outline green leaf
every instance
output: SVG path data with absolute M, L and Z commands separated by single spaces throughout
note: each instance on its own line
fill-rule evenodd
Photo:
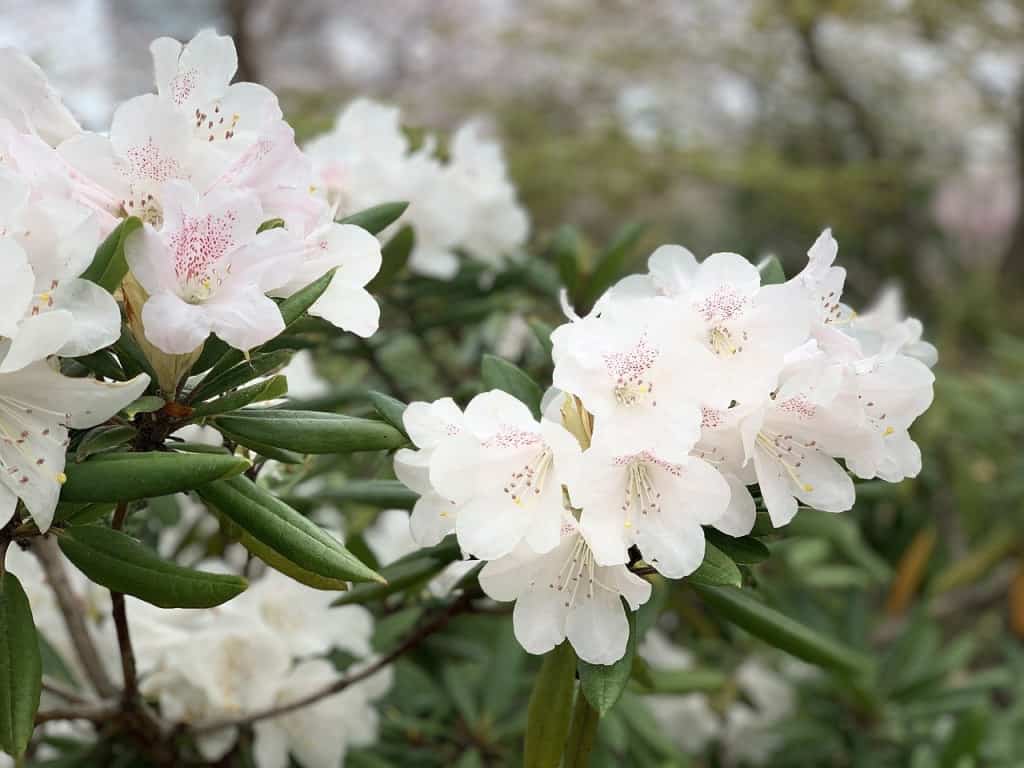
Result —
M 557 266 L 560 281 L 572 298 L 576 298 L 580 287 L 581 273 L 579 254 L 580 248 L 580 238 L 578 230 L 570 225 L 564 225 L 556 233 L 548 249 L 547 258 Z
M 189 396 L 189 402 L 201 402 L 243 385 L 256 378 L 276 373 L 287 365 L 293 354 L 288 350 L 279 350 L 274 352 L 257 354 L 226 371 L 216 376 L 208 375 L 199 383 Z
M 269 546 L 263 544 L 241 529 L 227 518 L 220 516 L 229 524 L 234 538 L 254 556 L 260 559 L 269 567 L 307 586 L 324 591 L 345 591 L 349 589 L 349 582 L 345 579 L 326 577 L 303 568 L 288 559 Z
M 256 485 L 246 477 L 239 476 L 205 485 L 198 489 L 198 494 L 250 537 L 301 569 L 325 578 L 362 582 L 383 580 L 381 576 L 361 562 L 338 541 L 276 497 Z
M 379 293 L 391 283 L 407 264 L 415 243 L 415 237 L 412 228 L 408 226 L 404 226 L 382 247 L 382 265 L 377 274 L 365 288 L 372 293 Z
M 123 381 L 128 378 L 116 357 L 108 350 L 100 350 L 91 354 L 78 357 L 74 359 L 96 374 L 115 381 Z
M 235 597 L 246 589 L 247 581 L 239 576 L 191 570 L 162 559 L 152 550 L 123 532 L 98 525 L 86 525 L 65 530 L 58 538 L 61 549 L 71 562 L 91 580 L 113 591 L 131 595 L 161 608 L 207 608 L 219 605 Z
M 761 275 L 761 285 L 767 285 L 780 284 L 786 282 L 786 276 L 781 263 L 775 255 L 770 255 L 758 263 L 757 267 Z
M 544 656 L 528 705 L 524 752 L 524 768 L 552 768 L 559 765 L 564 751 L 571 720 L 575 683 L 576 657 L 570 643 L 564 642 Z
M 140 397 L 121 410 L 129 418 L 134 418 L 137 414 L 144 413 L 151 413 L 161 409 L 166 405 L 166 401 L 162 397 L 150 395 Z
M 705 528 L 705 537 L 708 543 L 712 544 L 724 553 L 735 563 L 741 565 L 754 565 L 769 559 L 771 554 L 767 546 L 757 539 L 750 536 L 738 537 L 733 537 L 712 528 Z
M 285 500 L 301 511 L 321 503 L 326 503 L 339 506 L 349 503 L 363 504 L 390 509 L 412 509 L 419 496 L 399 481 L 395 480 L 348 480 L 343 487 L 318 492 L 315 497 L 290 497 Z
M 765 642 L 813 664 L 843 672 L 867 674 L 872 668 L 872 663 L 870 659 L 838 642 L 811 629 L 782 614 L 749 595 L 747 591 L 728 586 L 712 586 L 690 582 L 692 586 L 711 609 L 726 620 L 737 625 Z
M 704 560 L 695 572 L 686 577 L 687 581 L 693 584 L 712 585 L 730 585 L 738 587 L 742 585 L 742 575 L 737 566 L 731 559 L 713 544 L 706 542 Z
M 195 406 L 191 418 L 199 419 L 223 413 L 232 412 L 251 404 L 284 397 L 287 393 L 287 378 L 283 375 L 276 375 L 266 380 L 237 390 L 216 399 Z
M 268 445 L 256 439 L 238 436 L 214 424 L 226 438 L 253 451 L 261 456 L 279 461 L 286 464 L 295 465 L 302 464 L 305 458 L 302 454 L 273 446 Z
M 117 289 L 128 270 L 128 266 L 124 254 L 124 245 L 128 236 L 143 226 L 139 218 L 132 216 L 122 221 L 107 237 L 99 246 L 92 262 L 81 277 L 97 284 L 112 293 Z
M 211 423 L 245 444 L 245 439 L 257 440 L 261 443 L 305 454 L 332 454 L 395 449 L 407 444 L 407 439 L 402 433 L 390 425 L 380 421 L 325 412 L 276 409 L 251 409 L 213 418 Z
M 67 479 L 62 488 L 61 500 L 65 502 L 107 502 L 130 501 L 192 490 L 200 485 L 242 473 L 252 465 L 246 459 L 224 454 L 204 454 L 161 452 L 101 454 L 83 463 L 68 465 L 65 470 Z
M 404 213 L 408 206 L 408 202 L 391 202 L 374 206 L 341 219 L 338 223 L 356 225 L 375 235 L 382 231 L 395 221 Z
M 956 721 L 956 725 L 942 751 L 939 764 L 940 768 L 957 768 L 961 765 L 964 758 L 977 756 L 986 735 L 989 717 L 983 708 L 978 708 L 964 713 Z
M 33 732 L 41 693 L 42 664 L 38 637 L 28 599 L 15 575 L 7 571 L 0 580 L 0 749 L 9 754 L 19 757 L 25 752 Z
M 366 584 L 354 587 L 346 594 L 338 598 L 332 605 L 337 606 L 378 602 L 388 596 L 425 582 L 442 571 L 452 562 L 460 558 L 461 552 L 456 542 L 449 538 L 433 548 L 416 551 L 396 561 L 382 570 L 381 574 L 387 582 L 382 584 Z
M 628 257 L 643 235 L 646 225 L 638 222 L 633 222 L 622 227 L 602 253 L 589 277 L 583 297 L 583 304 L 589 308 L 617 279 L 623 276 L 626 270 Z
M 498 389 L 508 393 L 525 404 L 537 418 L 540 418 L 542 393 L 540 386 L 527 374 L 517 366 L 501 358 L 485 353 L 482 364 L 482 379 L 486 389 Z
M 635 656 L 637 637 L 636 613 L 623 602 L 623 608 L 626 612 L 629 624 L 629 635 L 624 656 L 611 665 L 594 665 L 580 659 L 578 666 L 581 691 L 600 716 L 604 716 L 618 701 L 630 677 Z
M 549 358 L 552 353 L 553 345 L 551 339 L 551 335 L 554 329 L 549 324 L 537 319 L 529 319 L 528 324 L 534 335 L 544 352 Z
M 374 391 L 369 391 L 368 396 L 376 411 L 386 422 L 407 436 L 404 425 L 403 416 L 407 405 L 399 400 L 388 395 Z
M 273 229 L 284 228 L 286 225 L 285 221 L 281 218 L 273 218 L 265 221 L 258 227 L 257 234 Z
M 106 517 L 113 513 L 117 504 L 112 502 L 79 504 L 64 504 L 63 502 L 58 504 L 54 520 L 56 522 L 64 522 L 66 526 L 86 525 Z
M 728 677 L 720 671 L 700 668 L 670 669 L 645 665 L 642 672 L 638 673 L 636 664 L 634 670 L 634 677 L 640 681 L 647 691 L 654 693 L 681 695 L 697 692 L 712 692 L 720 690 L 728 681 Z
M 133 440 L 137 433 L 136 428 L 129 426 L 105 425 L 90 430 L 82 439 L 75 452 L 75 461 L 80 463 L 92 455 L 108 451 L 122 446 Z
M 563 768 L 588 768 L 596 739 L 598 727 L 602 715 L 586 696 L 577 696 L 562 764 Z

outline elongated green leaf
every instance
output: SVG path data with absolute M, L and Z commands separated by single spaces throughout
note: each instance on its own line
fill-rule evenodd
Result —
M 324 503 L 342 506 L 348 503 L 364 504 L 389 509 L 412 509 L 419 496 L 397 480 L 349 480 L 340 488 L 317 492 L 316 497 L 290 496 L 284 500 L 300 511 L 306 511 Z
M 338 221 L 339 223 L 356 225 L 375 235 L 382 231 L 396 220 L 404 213 L 408 206 L 408 202 L 391 202 L 377 205 L 351 215 Z
M 362 451 L 390 450 L 407 444 L 406 436 L 390 425 L 379 421 L 324 412 L 277 409 L 251 409 L 213 418 L 213 425 L 240 437 L 256 440 L 262 443 L 305 454 L 348 453 Z
M 399 400 L 385 394 L 379 392 L 371 391 L 368 395 L 377 413 L 389 424 L 407 436 L 404 425 L 403 416 L 407 405 Z
M 551 355 L 553 347 L 551 339 L 551 335 L 554 329 L 549 324 L 537 319 L 532 319 L 527 322 L 530 328 L 547 356 Z
M 129 426 L 106 425 L 95 428 L 87 433 L 78 446 L 75 452 L 75 460 L 80 463 L 92 455 L 108 451 L 126 444 L 136 437 L 136 428 Z
M 332 605 L 337 606 L 376 602 L 388 596 L 425 582 L 442 571 L 452 562 L 460 558 L 461 552 L 456 542 L 450 539 L 434 547 L 413 552 L 383 569 L 381 574 L 387 581 L 383 584 L 364 584 L 355 587 L 345 595 L 338 598 Z
M 283 375 L 276 375 L 268 379 L 249 386 L 238 389 L 214 400 L 201 403 L 194 408 L 192 418 L 199 419 L 223 413 L 232 412 L 251 404 L 284 397 L 287 393 L 287 378 Z
M 198 489 L 199 495 L 252 538 L 305 571 L 331 579 L 355 581 L 382 581 L 382 577 L 360 561 L 339 542 L 312 522 L 280 500 L 245 477 L 239 476 L 205 485 Z
M 501 358 L 485 353 L 482 364 L 482 379 L 486 389 L 499 389 L 518 399 L 530 408 L 535 417 L 539 418 L 542 395 L 542 391 L 539 385 L 527 374 L 517 366 Z
M 581 692 L 601 718 L 612 708 L 619 699 L 631 675 L 636 650 L 637 634 L 636 613 L 623 604 L 629 623 L 629 636 L 624 656 L 615 663 L 608 665 L 596 665 L 580 660 L 578 666 Z
M 733 537 L 712 528 L 705 528 L 705 534 L 706 540 L 724 553 L 735 563 L 741 565 L 753 565 L 764 561 L 770 558 L 770 551 L 761 541 L 750 536 L 738 537 Z
M 548 249 L 547 258 L 557 266 L 560 280 L 572 299 L 577 299 L 581 280 L 581 268 L 579 256 L 580 244 L 580 236 L 578 230 L 569 225 L 564 225 L 556 233 Z
M 270 547 L 260 542 L 234 524 L 228 519 L 220 516 L 230 524 L 235 539 L 253 555 L 261 560 L 269 567 L 307 586 L 324 591 L 334 591 L 343 592 L 349 589 L 349 583 L 344 579 L 326 577 L 300 567 Z
M 148 452 L 144 453 L 115 453 L 98 455 L 81 464 L 69 464 L 65 470 L 67 479 L 62 488 L 61 499 L 66 502 L 109 502 L 137 500 L 191 490 L 203 484 L 242 473 L 252 465 L 243 458 L 222 454 L 205 454 Z
M 377 274 L 365 288 L 372 293 L 378 293 L 388 286 L 405 267 L 409 259 L 415 243 L 415 236 L 411 227 L 404 226 L 382 247 L 382 265 Z
M 247 588 L 246 580 L 236 575 L 211 573 L 188 569 L 162 559 L 153 551 L 132 537 L 120 531 L 97 525 L 86 525 L 67 529 L 57 538 L 61 549 L 71 562 L 91 580 L 113 591 L 131 595 L 161 608 L 207 608 L 219 605 L 235 597 Z
M 64 522 L 67 526 L 86 525 L 111 515 L 116 508 L 116 504 L 112 502 L 105 502 L 101 503 L 69 504 L 59 503 L 57 509 L 54 522 Z
M 698 668 L 674 669 L 659 668 L 644 664 L 634 664 L 634 679 L 638 680 L 646 690 L 657 693 L 682 695 L 697 692 L 711 692 L 719 690 L 728 682 L 728 676 L 717 670 Z M 643 662 L 638 657 L 636 662 Z
M 15 575 L 7 571 L 0 581 L 0 750 L 19 757 L 25 752 L 33 731 L 41 693 L 42 664 L 38 637 L 27 597 Z
M 92 372 L 109 379 L 117 381 L 123 381 L 128 379 L 116 357 L 108 350 L 101 350 L 94 353 L 75 358 L 75 360 L 86 367 Z
M 529 700 L 524 751 L 524 768 L 552 768 L 560 765 L 568 734 L 571 720 L 575 683 L 576 657 L 571 645 L 566 641 L 546 654 Z
M 775 255 L 769 255 L 756 266 L 761 274 L 761 281 L 762 285 L 771 285 L 784 283 L 786 279 L 785 273 L 781 263 Z
M 646 225 L 638 222 L 633 222 L 622 227 L 599 257 L 595 266 L 586 283 L 586 289 L 583 296 L 583 302 L 588 308 L 618 279 L 624 275 L 630 254 L 643 235 Z
M 730 558 L 710 542 L 706 542 L 704 560 L 695 572 L 685 578 L 691 583 L 709 585 L 730 585 L 738 587 L 742 584 L 742 575 L 737 566 Z
M 269 375 L 277 372 L 287 365 L 293 355 L 289 350 L 278 350 L 278 351 L 253 355 L 250 360 L 242 362 L 221 374 L 214 376 L 207 376 L 196 387 L 190 395 L 189 402 L 201 402 L 243 385 L 256 378 Z
M 576 701 L 562 764 L 563 768 L 589 768 L 591 755 L 595 744 L 598 727 L 602 714 L 594 707 L 586 696 L 578 695 Z
M 128 236 L 142 227 L 142 221 L 133 215 L 121 222 L 100 245 L 92 262 L 81 277 L 97 284 L 112 293 L 116 290 L 128 269 L 124 254 L 124 245 Z
M 865 673 L 873 666 L 868 658 L 832 639 L 804 626 L 764 604 L 743 590 L 728 586 L 714 586 L 692 583 L 693 587 L 712 610 L 728 621 L 735 624 L 768 643 L 810 663 L 844 672 Z
M 304 460 L 304 455 L 266 444 L 256 439 L 237 435 L 219 425 L 215 425 L 225 438 L 245 447 L 264 457 L 276 460 L 286 464 L 297 465 L 302 464 Z

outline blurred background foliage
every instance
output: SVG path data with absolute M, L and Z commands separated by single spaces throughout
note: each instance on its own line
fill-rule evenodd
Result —
M 401 104 L 412 134 L 445 133 L 471 115 L 485 115 L 504 144 L 512 175 L 534 223 L 529 258 L 496 276 L 469 263 L 451 284 L 400 275 L 380 290 L 383 330 L 366 343 L 310 322 L 282 345 L 313 347 L 318 374 L 330 384 L 309 402 L 349 413 L 370 412 L 367 386 L 406 401 L 452 394 L 463 402 L 480 389 L 480 359 L 487 351 L 509 358 L 545 382 L 551 366 L 535 331 L 560 322 L 556 289 L 564 282 L 581 309 L 614 277 L 638 269 L 656 244 L 679 241 L 700 255 L 730 249 L 756 259 L 775 253 L 791 275 L 821 227 L 832 226 L 839 240 L 851 304 L 864 307 L 889 278 L 899 279 L 909 307 L 940 351 L 935 404 L 913 431 L 925 457 L 922 476 L 895 486 L 862 484 L 855 511 L 840 518 L 804 511 L 790 527 L 764 537 L 773 556 L 744 573 L 777 609 L 880 660 L 880 675 L 867 681 L 797 665 L 716 618 L 684 584 L 659 587 L 660 630 L 697 660 L 685 670 L 642 676 L 601 726 L 598 764 L 612 766 L 899 766 L 952 768 L 1024 765 L 1024 216 L 1019 198 L 1024 171 L 1024 7 L 1018 0 L 643 0 L 468 0 L 353 2 L 254 0 L 155 2 L 7 0 L 0 24 L 0 39 L 28 46 L 86 120 L 101 126 L 115 101 L 145 88 L 149 73 L 145 42 L 161 33 L 186 38 L 209 24 L 237 36 L 243 78 L 264 81 L 279 93 L 300 137 L 328 129 L 338 108 L 356 94 Z M 496 766 L 517 764 L 530 681 L 539 663 L 516 646 L 507 619 L 463 615 L 397 666 L 397 684 L 385 703 L 381 743 L 348 758 L 355 766 Z M 319 458 L 315 464 L 284 470 L 280 483 L 325 479 L 305 508 L 333 499 L 355 547 L 378 508 L 360 503 L 347 478 L 389 477 L 388 461 Z M 753 658 L 781 681 L 793 704 L 743 731 L 739 714 L 764 709 L 738 673 Z M 430 603 L 416 584 L 381 608 L 378 642 L 383 649 Z M 703 743 L 680 743 L 675 734 L 697 731 L 696 721 L 657 702 L 695 694 L 719 724 Z

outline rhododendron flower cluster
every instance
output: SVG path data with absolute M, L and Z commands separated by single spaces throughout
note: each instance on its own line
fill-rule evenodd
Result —
M 791 521 L 801 505 L 831 512 L 849 511 L 855 500 L 854 477 L 897 482 L 920 472 L 921 456 L 907 429 L 932 401 L 934 349 L 922 342 L 919 322 L 898 316 L 887 298 L 880 309 L 859 317 L 840 301 L 846 272 L 833 264 L 839 248 L 827 229 L 809 250 L 807 267 L 787 283 L 763 284 L 760 269 L 736 253 L 715 253 L 700 262 L 681 246 L 663 246 L 650 257 L 648 274 L 628 277 L 608 290 L 586 317 L 575 317 L 552 333 L 554 371 L 542 418 L 537 421 L 524 404 L 500 390 L 481 393 L 462 412 L 451 399 L 411 404 L 403 418 L 417 450 L 400 450 L 394 463 L 397 476 L 421 495 L 412 515 L 412 535 L 425 546 L 454 531 L 465 553 L 488 562 L 479 575 L 482 588 L 496 600 L 515 600 L 515 633 L 528 652 L 545 653 L 567 637 L 582 660 L 608 665 L 624 655 L 629 631 L 619 598 L 634 610 L 649 598 L 650 586 L 633 571 L 641 561 L 667 578 L 683 578 L 699 568 L 705 553 L 705 525 L 735 537 L 752 531 L 759 503 L 777 528 Z
M 393 200 L 409 201 L 409 208 L 396 227 L 404 223 L 412 224 L 416 239 L 409 263 L 414 273 L 450 280 L 459 268 L 459 254 L 464 252 L 490 267 L 499 267 L 507 260 L 519 257 L 529 232 L 529 217 L 516 198 L 516 191 L 509 179 L 500 145 L 484 137 L 482 127 L 477 121 L 464 124 L 451 137 L 445 162 L 436 157 L 436 139 L 428 136 L 416 150 L 401 129 L 399 109 L 366 99 L 355 100 L 340 112 L 333 130 L 311 141 L 305 148 L 314 163 L 318 187 L 342 216 Z

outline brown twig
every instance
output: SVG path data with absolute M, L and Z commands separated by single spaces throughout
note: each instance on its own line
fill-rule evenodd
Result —
M 53 591 L 70 637 L 89 682 L 101 697 L 109 698 L 115 695 L 117 691 L 105 669 L 84 620 L 84 613 L 79 598 L 72 589 L 68 580 L 63 561 L 54 538 L 49 536 L 35 538 L 31 544 L 32 550 L 39 562 Z
M 87 720 L 92 722 L 101 723 L 115 718 L 121 712 L 116 704 L 106 703 L 74 707 L 58 708 L 37 712 L 35 720 L 36 725 L 48 722 L 62 720 Z
M 124 685 L 122 694 L 125 702 L 129 703 L 134 701 L 138 693 L 136 664 L 127 619 L 125 601 L 123 593 L 111 591 L 112 611 L 120 653 Z M 112 529 L 121 530 L 127 515 L 127 503 L 121 502 L 117 505 L 112 522 Z
M 77 692 L 45 676 L 44 676 L 41 684 L 42 690 L 73 704 L 85 704 L 89 701 Z
M 341 678 L 313 693 L 289 703 L 260 710 L 242 717 L 217 720 L 195 726 L 192 730 L 194 734 L 204 734 L 227 728 L 247 725 L 264 720 L 279 717 L 314 704 L 372 676 L 421 643 L 428 637 L 446 626 L 452 617 L 464 611 L 469 607 L 471 599 L 469 595 L 463 594 L 437 615 L 414 631 L 394 649 L 367 667 Z

